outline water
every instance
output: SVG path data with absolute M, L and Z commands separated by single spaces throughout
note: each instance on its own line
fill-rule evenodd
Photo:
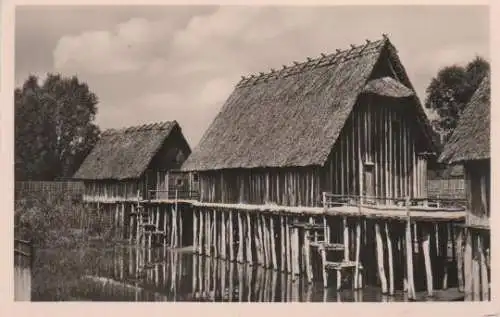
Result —
M 162 248 L 146 250 L 128 246 L 105 248 L 103 246 L 83 249 L 55 249 L 38 251 L 30 281 L 31 285 L 24 283 L 22 289 L 31 288 L 31 300 L 36 301 L 200 301 L 223 302 L 365 302 L 407 301 L 406 295 L 402 291 L 391 297 L 382 295 L 378 287 L 368 287 L 358 291 L 349 290 L 335 291 L 335 281 L 331 281 L 332 287 L 324 289 L 321 281 L 309 284 L 305 281 L 277 271 L 196 255 L 188 248 L 173 251 Z M 16 288 L 20 285 L 16 279 Z

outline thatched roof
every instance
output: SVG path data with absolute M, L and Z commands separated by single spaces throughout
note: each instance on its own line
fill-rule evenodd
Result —
M 483 80 L 463 112 L 452 135 L 446 144 L 438 161 L 450 164 L 473 160 L 490 159 L 490 76 L 488 75 Z
M 402 84 L 393 79 L 382 78 L 372 82 L 365 86 L 370 79 L 375 79 L 372 75 L 381 56 L 390 56 L 395 64 L 400 63 L 394 48 L 385 36 L 383 39 L 358 46 L 353 46 L 349 49 L 313 59 L 264 74 L 242 78 L 190 156 L 182 166 L 182 170 L 211 170 L 237 168 L 277 167 L 323 165 L 332 149 L 358 98 L 364 91 L 391 95 L 408 96 L 413 89 L 401 65 L 396 65 L 398 71 L 403 74 Z M 423 122 L 427 119 L 420 108 L 420 113 Z M 415 96 L 414 104 L 421 108 L 418 100 Z
M 390 77 L 384 77 L 371 80 L 367 83 L 363 89 L 363 92 L 376 94 L 382 96 L 390 97 L 399 98 L 409 97 L 415 95 L 415 92 L 405 86 L 400 82 Z
M 102 180 L 114 180 L 133 179 L 140 178 L 143 173 L 147 168 L 154 156 L 161 148 L 175 127 L 179 127 L 177 121 L 164 122 L 131 127 L 120 129 L 110 129 L 103 132 L 100 139 L 84 161 L 74 176 L 75 179 Z

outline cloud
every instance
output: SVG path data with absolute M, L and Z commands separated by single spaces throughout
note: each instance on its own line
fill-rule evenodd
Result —
M 150 15 L 129 13 L 126 17 L 110 26 L 101 26 L 93 30 L 89 27 L 81 31 L 61 35 L 53 51 L 53 68 L 64 73 L 79 73 L 96 91 L 101 101 L 98 119 L 103 127 L 138 124 L 150 121 L 179 120 L 192 146 L 196 144 L 231 92 L 240 76 L 280 67 L 295 60 L 300 61 L 355 44 L 363 43 L 365 39 L 377 39 L 387 32 L 399 51 L 401 58 L 420 97 L 437 69 L 450 64 L 465 62 L 474 55 L 488 52 L 487 21 L 483 23 L 485 10 L 473 9 L 455 9 L 451 15 L 448 7 L 422 7 L 418 10 L 410 7 L 259 7 L 225 6 L 206 10 L 166 8 L 162 14 Z
M 104 74 L 128 72 L 140 70 L 148 63 L 147 54 L 148 50 L 155 46 L 157 41 L 168 39 L 169 35 L 173 32 L 172 27 L 168 25 L 168 21 L 149 21 L 145 19 L 137 18 L 133 18 L 126 22 L 116 25 L 113 31 L 91 31 L 76 35 L 63 36 L 58 42 L 53 54 L 55 68 L 62 70 L 84 70 L 89 73 Z

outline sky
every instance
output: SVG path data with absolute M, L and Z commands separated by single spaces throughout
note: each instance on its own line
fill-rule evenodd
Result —
M 331 6 L 325 7 L 147 6 L 17 6 L 16 11 L 15 50 L 15 84 L 19 87 L 31 73 L 43 78 L 47 72 L 59 73 L 65 76 L 77 75 L 80 80 L 86 82 L 99 99 L 96 122 L 102 129 L 122 127 L 162 121 L 177 120 L 192 148 L 196 145 L 242 76 L 262 72 L 311 57 L 365 43 L 365 39 L 378 40 L 385 32 L 397 49 L 401 60 L 421 101 L 425 101 L 425 89 L 440 68 L 456 64 L 464 65 L 476 56 L 481 56 L 489 60 L 489 15 L 487 7 L 473 6 Z

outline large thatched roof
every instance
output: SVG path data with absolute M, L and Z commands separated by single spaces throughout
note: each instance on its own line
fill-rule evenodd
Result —
M 440 162 L 452 163 L 456 163 L 473 160 L 490 159 L 490 76 L 488 75 L 483 80 L 463 112 L 452 135 L 446 144 L 440 158 Z
M 175 120 L 174 121 L 164 122 L 131 127 L 120 129 L 110 129 L 103 132 L 100 139 L 84 161 L 74 176 L 75 179 L 104 180 L 114 180 L 133 179 L 140 178 L 143 173 L 147 168 L 156 153 L 160 150 L 173 129 L 176 127 L 180 128 Z
M 255 76 L 243 77 L 227 100 L 193 152 L 183 165 L 181 169 L 198 171 L 237 168 L 275 167 L 323 165 L 332 149 L 360 94 L 365 93 L 384 93 L 391 96 L 406 97 L 413 94 L 413 89 L 390 41 L 385 37 L 381 40 L 371 42 L 342 51 L 327 55 L 288 67 Z M 371 77 L 381 56 L 390 56 L 399 73 L 402 74 L 401 83 L 393 79 Z M 413 95 L 414 105 L 418 105 L 421 122 L 428 123 L 417 98 Z

